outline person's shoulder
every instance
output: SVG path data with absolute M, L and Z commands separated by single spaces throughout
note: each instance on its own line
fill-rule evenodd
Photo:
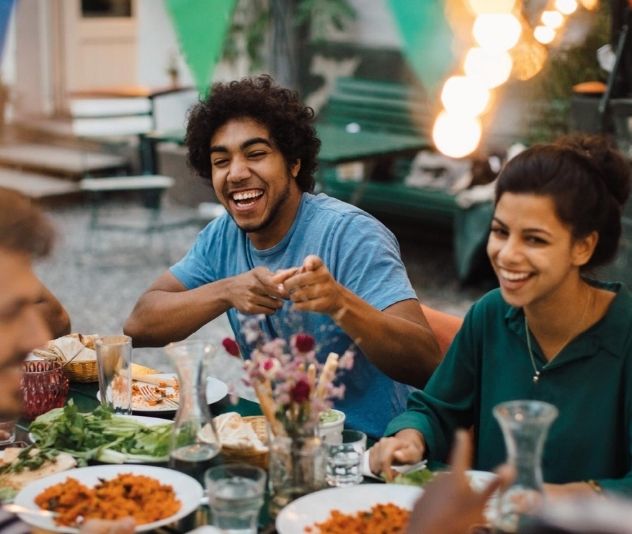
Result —
M 496 288 L 489 291 L 475 302 L 468 313 L 474 319 L 490 320 L 493 317 L 504 317 L 509 313 L 516 311 L 516 309 L 507 304 L 503 298 L 499 288 Z
M 312 211 L 330 214 L 332 217 L 349 218 L 359 217 L 372 219 L 378 222 L 375 218 L 363 210 L 353 205 L 325 194 L 321 193 L 315 195 L 306 193 L 305 198 L 306 206 Z
M 236 225 L 231 217 L 226 213 L 212 220 L 200 231 L 199 236 L 203 238 L 210 238 L 234 233 L 239 231 L 239 229 Z

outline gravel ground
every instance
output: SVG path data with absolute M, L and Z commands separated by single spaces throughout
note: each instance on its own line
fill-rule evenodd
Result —
M 91 236 L 87 233 L 89 208 L 78 204 L 67 204 L 47 208 L 58 231 L 59 239 L 53 255 L 37 265 L 36 270 L 44 282 L 58 297 L 70 313 L 73 332 L 109 334 L 121 332 L 123 324 L 141 293 L 172 263 L 181 257 L 193 242 L 203 223 L 169 231 L 165 237 L 157 236 L 152 242 L 147 236 L 129 233 L 100 232 Z M 432 240 L 421 237 L 409 226 L 388 223 L 400 240 L 403 258 L 418 296 L 428 305 L 458 315 L 464 315 L 471 303 L 487 289 L 488 284 L 482 283 L 464 288 L 457 282 L 449 244 L 449 235 L 439 239 L 434 231 Z M 198 331 L 193 337 L 204 338 L 216 343 L 231 333 L 226 316 L 221 316 Z M 161 349 L 134 349 L 134 360 L 167 371 L 171 368 Z M 219 378 L 236 385 L 239 392 L 244 393 L 239 385 L 240 365 L 237 360 L 221 356 L 217 365 Z M 128 219 L 142 217 L 133 206 L 118 201 L 112 208 L 114 217 Z M 190 209 L 167 205 L 163 211 L 168 219 L 186 219 L 195 215 Z M 87 254 L 85 245 L 89 242 L 95 251 Z M 164 244 L 168 244 L 169 261 L 166 257 Z

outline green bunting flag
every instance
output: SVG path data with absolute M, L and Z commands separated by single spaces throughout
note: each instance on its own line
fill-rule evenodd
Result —
M 454 57 L 452 49 L 453 36 L 445 16 L 444 8 L 445 0 L 389 0 L 389 5 L 402 38 L 404 55 L 410 66 L 429 94 L 433 93 L 439 89 L 439 83 L 453 70 L 454 62 Z
M 180 48 L 190 69 L 200 94 L 205 94 L 211 81 L 214 69 L 221 56 L 227 31 L 230 26 L 236 0 L 165 0 L 167 9 L 170 16 L 179 41 Z

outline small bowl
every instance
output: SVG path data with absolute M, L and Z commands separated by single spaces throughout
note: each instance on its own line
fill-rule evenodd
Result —
M 24 361 L 22 369 L 21 389 L 23 397 L 23 414 L 26 419 L 33 419 L 55 408 L 62 407 L 67 399 L 69 384 L 68 379 L 64 374 L 62 365 L 58 362 L 42 360 Z
M 328 420 L 319 423 L 318 429 L 318 433 L 323 443 L 329 445 L 334 445 L 342 443 L 342 433 L 346 416 L 343 412 L 335 409 L 331 409 L 324 413 Z

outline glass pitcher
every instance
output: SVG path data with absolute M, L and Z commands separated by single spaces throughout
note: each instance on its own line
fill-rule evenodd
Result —
M 212 460 L 219 452 L 221 447 L 206 398 L 207 365 L 214 352 L 214 348 L 206 342 L 197 340 L 188 340 L 182 342 L 172 343 L 165 347 L 165 352 L 176 367 L 180 386 L 179 405 L 175 419 L 171 443 L 170 467 L 186 473 L 201 481 L 205 470 L 212 464 Z
M 543 484 L 541 464 L 544 443 L 551 424 L 559 414 L 556 407 L 546 402 L 530 400 L 518 400 L 499 404 L 494 408 L 493 413 L 499 424 L 503 433 L 508 457 L 507 461 L 515 470 L 515 481 L 500 495 L 496 517 L 492 520 L 496 533 L 510 533 L 517 532 L 520 518 L 532 511 L 541 501 L 543 494 Z

